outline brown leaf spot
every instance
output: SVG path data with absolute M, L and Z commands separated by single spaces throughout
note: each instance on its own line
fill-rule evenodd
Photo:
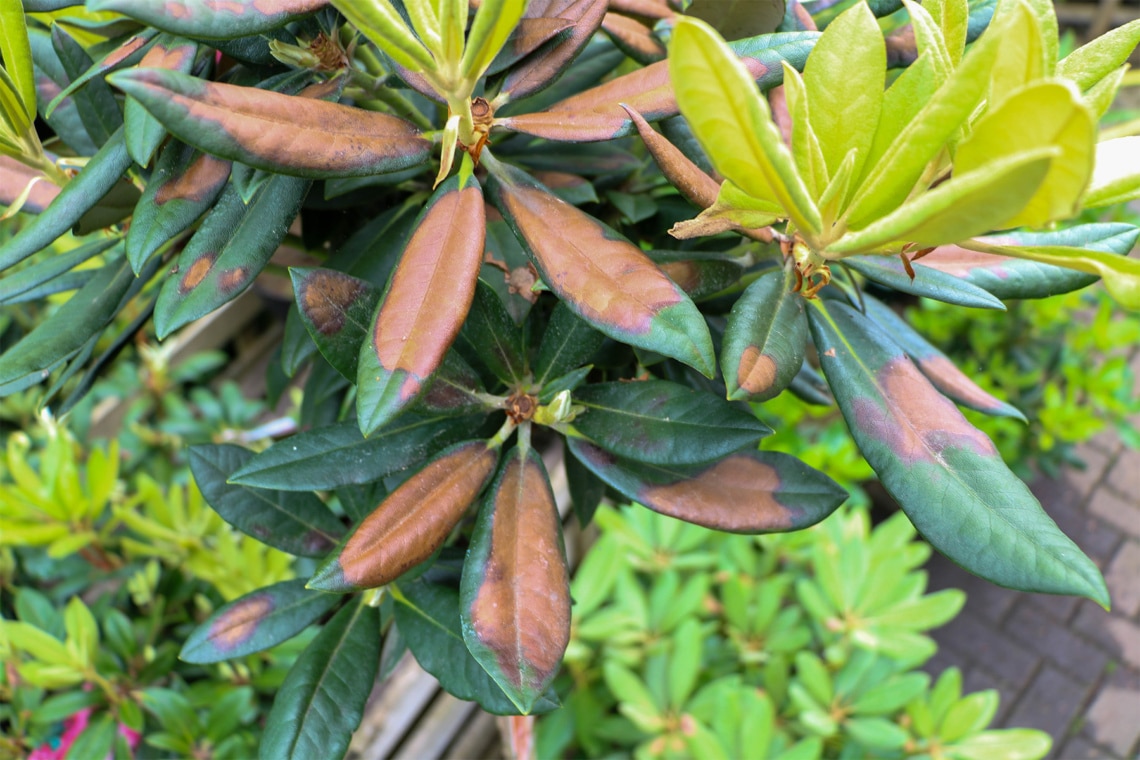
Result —
M 832 347 L 823 352 L 823 356 L 834 358 L 836 355 L 836 351 L 834 347 Z
M 397 268 L 373 329 L 373 346 L 380 364 L 390 372 L 405 371 L 415 387 L 408 389 L 411 394 L 439 365 L 462 325 L 474 297 L 476 281 L 483 256 L 485 233 L 482 193 L 476 186 L 447 193 L 432 206 L 413 234 Z
M 514 459 L 508 463 L 495 497 L 490 553 L 479 590 L 470 610 L 476 637 L 494 652 L 506 677 L 517 687 L 541 688 L 557 671 L 570 636 L 570 613 L 569 576 L 563 555 L 557 509 L 546 476 L 535 461 Z
M 987 392 L 965 374 L 947 358 L 943 356 L 934 356 L 919 360 L 919 367 L 937 389 L 968 406 L 984 409 L 994 409 L 1004 406 L 1002 402 Z
M 345 580 L 354 586 L 368 588 L 384 585 L 426 559 L 441 545 L 467 508 L 476 498 L 494 469 L 498 454 L 479 440 L 459 447 L 446 456 L 430 463 L 395 490 L 364 520 L 346 543 L 339 560 Z
M 603 227 L 575 207 L 537 188 L 521 186 L 504 186 L 503 198 L 517 225 L 537 259 L 545 282 L 560 296 L 575 305 L 587 319 L 611 325 L 631 333 L 643 334 L 651 330 L 651 321 L 660 311 L 681 301 L 681 296 L 673 282 L 636 247 L 627 241 L 607 238 Z
M 879 404 L 867 398 L 858 398 L 854 404 L 855 423 L 875 437 L 888 443 L 899 459 L 909 464 L 922 461 L 942 463 L 941 453 L 947 449 L 967 449 L 983 456 L 998 456 L 997 451 L 989 439 L 965 419 L 954 403 L 934 389 L 909 358 L 903 356 L 891 359 L 878 370 L 876 376 L 888 406 L 885 412 Z
M 218 289 L 223 293 L 230 293 L 238 289 L 247 283 L 248 279 L 248 267 L 242 266 L 238 266 L 223 270 L 218 277 Z
M 154 198 L 155 205 L 160 206 L 174 199 L 194 201 L 198 202 L 211 195 L 228 179 L 232 164 L 228 161 L 216 158 L 207 154 L 202 154 L 180 175 L 169 180 L 161 185 Z
M 156 44 L 145 54 L 138 64 L 140 68 L 161 68 L 175 70 L 182 70 L 196 51 L 196 47 L 191 44 L 182 44 L 170 47 L 160 44 Z
M 675 261 L 659 264 L 660 268 L 680 287 L 687 293 L 691 293 L 700 285 L 701 277 L 700 269 L 696 263 L 691 261 Z
M 210 627 L 207 638 L 220 650 L 231 650 L 250 639 L 255 633 L 259 624 L 274 608 L 273 598 L 268 595 L 256 594 L 236 603 L 214 620 Z
M 186 270 L 179 283 L 179 292 L 184 295 L 197 288 L 209 273 L 217 257 L 217 252 L 207 252 L 196 259 Z
M 317 270 L 303 280 L 299 294 L 304 313 L 321 335 L 332 335 L 337 333 L 344 327 L 347 311 L 366 289 L 362 282 L 350 276 L 330 270 Z
M 106 56 L 102 62 L 102 65 L 109 68 L 116 65 L 141 48 L 147 42 L 146 38 L 139 36 L 134 36 L 114 51 Z M 143 60 L 145 61 L 147 56 L 144 55 Z
M 637 500 L 658 512 L 690 522 L 723 531 L 748 533 L 790 529 L 794 524 L 793 516 L 774 496 L 781 483 L 778 472 L 772 467 L 744 454 L 736 454 L 723 459 L 695 476 L 668 485 L 644 486 Z
M 968 277 L 973 270 L 986 270 L 1002 280 L 1010 275 L 1004 268 L 1005 263 L 1015 261 L 1011 257 L 969 250 L 955 245 L 939 246 L 923 257 L 922 264 L 959 277 Z M 998 238 L 986 238 L 987 242 L 994 244 L 1001 244 Z
M 737 380 L 738 386 L 753 395 L 758 395 L 769 391 L 775 382 L 777 374 L 777 366 L 775 360 L 769 355 L 761 353 L 758 347 L 750 344 L 743 352 L 738 369 Z

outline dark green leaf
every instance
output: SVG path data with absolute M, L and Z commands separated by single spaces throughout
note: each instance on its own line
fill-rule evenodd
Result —
M 71 94 L 88 135 L 98 144 L 105 144 L 123 125 L 122 112 L 109 86 L 100 79 L 91 79 L 86 85 Z M 93 67 L 92 59 L 78 42 L 59 24 L 53 24 L 51 30 L 53 43 L 60 60 L 73 84 L 82 81 L 84 74 Z
M 912 265 L 915 275 L 912 281 L 898 257 L 876 256 L 851 256 L 843 259 L 843 263 L 872 281 L 911 295 L 925 297 L 961 306 L 1005 310 L 1004 304 L 987 291 L 960 278 L 918 263 Z
M 373 315 L 380 300 L 381 289 L 368 282 L 337 271 L 326 269 L 291 268 L 290 272 L 300 320 L 318 349 L 328 362 L 350 382 L 356 382 L 359 355 L 369 333 Z
M 84 244 L 46 260 L 23 268 L 16 273 L 0 279 L 0 303 L 13 302 L 18 298 L 70 271 L 80 264 L 95 256 L 105 252 L 122 241 L 119 236 L 108 236 Z M 115 258 L 119 251 L 109 253 L 108 258 Z
M 569 493 L 574 511 L 579 521 L 580 526 L 584 528 L 590 523 L 597 508 L 605 495 L 606 484 L 601 480 L 575 456 L 570 456 L 568 448 L 564 460 L 567 477 Z
M 723 255 L 692 252 L 655 250 L 649 252 L 649 257 L 676 283 L 695 301 L 700 301 L 720 292 L 738 281 L 743 271 L 743 266 Z
M 354 732 L 360 724 L 367 699 L 372 690 L 379 663 L 381 643 L 379 609 L 360 602 L 348 604 L 327 624 L 296 661 L 278 692 L 268 719 L 258 755 L 265 760 L 325 758 L 336 760 L 345 755 Z
M 791 288 L 791 270 L 776 269 L 761 276 L 744 291 L 733 307 L 728 322 L 721 354 L 721 364 L 729 399 L 764 401 L 773 398 L 787 388 L 803 366 L 807 337 L 807 325 L 802 296 Z
M 166 136 L 165 127 L 136 100 L 128 97 L 124 107 L 124 118 L 127 148 L 134 161 L 141 166 L 149 166 L 155 152 Z M 190 74 L 197 56 L 198 46 L 196 42 L 162 33 L 138 64 L 140 68 L 161 67 Z
M 526 373 L 522 343 L 522 332 L 514 322 L 493 287 L 479 279 L 468 317 L 455 343 L 457 349 L 464 358 L 474 366 L 485 366 L 496 377 L 506 383 L 519 382 Z
M 605 336 L 576 315 L 565 303 L 559 301 L 552 312 L 540 345 L 535 371 L 536 384 L 542 386 L 589 361 L 605 341 Z
M 179 656 L 184 661 L 194 663 L 212 663 L 259 652 L 288 640 L 316 621 L 343 598 L 339 596 L 308 590 L 302 578 L 278 583 L 247 594 L 221 607 L 193 631 L 184 644 Z
M 109 713 L 104 713 L 93 718 L 82 733 L 71 746 L 66 755 L 67 760 L 86 760 L 90 758 L 104 758 L 109 754 L 117 734 L 117 724 L 113 716 Z
M 755 443 L 772 431 L 746 410 L 711 395 L 695 391 L 682 385 L 662 380 L 591 384 L 574 393 L 574 402 L 587 410 L 573 421 L 577 430 L 600 447 L 620 456 L 648 463 L 670 465 L 704 464 Z
M 345 529 L 319 499 L 311 493 L 296 493 L 246 487 L 227 483 L 227 478 L 251 460 L 254 453 L 233 444 L 193 446 L 190 450 L 191 471 L 206 501 L 228 522 L 236 528 L 267 544 L 298 556 L 320 557 L 335 545 Z
M 214 0 L 164 0 L 158 3 L 151 0 L 89 0 L 88 9 L 94 11 L 113 11 L 174 34 L 205 39 L 229 39 L 271 31 L 326 6 L 328 0 L 264 0 L 242 3 L 219 3 Z

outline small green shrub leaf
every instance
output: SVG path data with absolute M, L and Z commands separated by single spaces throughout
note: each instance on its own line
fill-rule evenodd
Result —
M 361 602 L 348 604 L 334 616 L 298 658 L 283 682 L 268 718 L 259 753 L 264 760 L 297 759 L 319 757 L 337 760 L 346 754 L 352 735 L 362 719 L 366 701 L 373 688 L 379 664 L 381 642 L 379 609 Z
M 575 428 L 598 446 L 619 456 L 651 464 L 684 465 L 707 463 L 745 447 L 754 445 L 772 431 L 744 407 L 731 404 L 706 393 L 701 393 L 682 385 L 663 380 L 648 380 L 637 382 L 618 382 L 590 384 L 574 393 L 574 402 L 587 410 L 575 419 Z
M 179 656 L 184 661 L 194 663 L 212 663 L 260 652 L 288 640 L 316 621 L 340 601 L 343 597 L 307 590 L 303 579 L 295 579 L 275 584 L 250 593 L 221 607 L 193 631 L 184 644 Z
M 689 522 L 718 530 L 741 533 L 761 533 L 794 530 L 815 524 L 833 512 L 846 498 L 846 492 L 825 475 L 792 456 L 776 452 L 749 451 L 736 453 L 710 465 L 686 468 L 653 466 L 621 459 L 581 439 L 568 439 L 571 453 L 610 487 L 654 511 Z
M 868 319 L 843 303 L 829 303 L 825 310 L 821 303 L 809 313 L 812 334 L 826 377 L 863 455 L 924 537 L 956 563 L 996 584 L 1023 590 L 1086 596 L 1106 606 L 1109 598 L 1100 571 L 1051 520 L 1029 490 L 1004 464 L 989 438 L 969 424 L 953 404 L 935 390 L 900 349 L 874 329 Z
M 728 320 L 721 355 L 721 367 L 730 400 L 764 401 L 773 398 L 787 388 L 803 365 L 807 339 L 807 325 L 802 296 L 791 289 L 790 270 L 776 269 L 761 276 L 744 291 L 733 307 Z
M 267 544 L 297 556 L 321 557 L 333 546 L 344 532 L 343 526 L 314 494 L 268 490 L 228 484 L 227 478 L 253 458 L 253 452 L 232 444 L 194 446 L 190 448 L 190 468 L 203 496 L 211 507 L 235 528 Z

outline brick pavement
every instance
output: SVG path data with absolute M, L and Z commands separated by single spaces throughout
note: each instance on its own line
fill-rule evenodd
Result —
M 928 566 L 931 590 L 954 587 L 966 590 L 969 599 L 961 615 L 933 634 L 941 649 L 926 667 L 934 675 L 952 664 L 962 669 L 965 689 L 997 688 L 1002 698 L 994 727 L 1035 727 L 1053 735 L 1055 760 L 1133 760 L 1140 757 L 1140 451 L 1124 448 L 1114 436 L 1102 435 L 1077 450 L 1089 467 L 1055 480 L 1041 480 L 1032 487 L 1053 520 L 1103 569 L 1114 605 L 1110 613 L 1088 600 L 1018 592 L 996 587 L 969 575 L 936 553 Z M 1140 378 L 1140 353 L 1133 363 Z

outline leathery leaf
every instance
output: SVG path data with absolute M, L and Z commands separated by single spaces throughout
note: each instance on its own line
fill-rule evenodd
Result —
M 322 355 L 340 373 L 352 383 L 356 380 L 361 347 L 367 340 L 373 315 L 380 300 L 381 292 L 373 283 L 334 270 L 319 268 L 291 268 L 290 272 L 300 319 Z
M 622 494 L 656 512 L 717 530 L 749 534 L 797 530 L 815 524 L 829 515 L 846 499 L 847 493 L 827 476 L 792 456 L 777 452 L 757 451 L 737 452 L 711 464 L 689 468 L 652 466 L 619 458 L 579 438 L 568 440 L 571 453 L 602 481 Z
M 547 286 L 561 298 L 578 316 L 609 337 L 677 359 L 711 378 L 715 372 L 713 345 L 703 317 L 688 296 L 639 249 L 610 228 L 552 194 L 520 170 L 495 162 L 487 162 L 493 173 L 490 196 L 524 246 Z
M 474 502 L 493 473 L 498 459 L 498 450 L 487 447 L 484 441 L 467 441 L 444 450 L 397 488 L 361 523 L 343 545 L 320 566 L 308 583 L 309 588 L 325 591 L 345 592 L 385 585 L 428 558 L 445 540 L 470 504 Z
M 328 0 L 258 0 L 254 2 L 220 2 L 210 0 L 89 0 L 88 9 L 92 11 L 110 11 L 117 12 L 171 33 L 198 38 L 230 39 L 263 33 L 279 28 L 291 21 L 313 12 L 326 5 Z
M 826 377 L 859 448 L 888 490 L 927 540 L 957 564 L 994 583 L 1021 590 L 1086 596 L 1107 607 L 1109 596 L 1099 569 L 1050 519 L 1028 488 L 1005 465 L 990 439 L 967 422 L 958 409 L 925 379 L 901 348 L 892 343 L 861 314 L 843 303 L 816 301 L 809 313 L 810 328 Z
M 463 324 L 473 300 L 484 249 L 485 229 L 483 192 L 471 173 L 470 157 L 464 156 L 464 171 L 439 187 L 423 210 L 371 324 L 369 339 L 361 345 L 357 382 L 357 410 L 361 431 L 367 435 L 393 418 L 424 390 L 431 375 L 436 371 Z
M 321 100 L 340 86 L 336 79 L 311 89 L 303 96 L 207 81 L 167 69 L 151 68 L 120 71 L 108 77 L 108 81 L 138 101 L 176 137 L 209 153 L 269 171 L 313 178 L 366 176 L 412 168 L 427 160 L 431 146 L 410 122 L 391 116 Z
M 523 713 L 529 713 L 557 674 L 570 636 L 571 605 L 568 570 L 557 507 L 542 459 L 533 448 L 525 452 L 518 449 L 511 452 L 481 507 L 464 566 L 460 594 L 460 612 L 463 636 L 470 652 Z
M 807 338 L 807 326 L 802 297 L 791 289 L 790 270 L 776 269 L 761 276 L 743 292 L 730 313 L 721 354 L 721 365 L 729 399 L 763 401 L 773 398 L 787 388 L 803 364 Z

